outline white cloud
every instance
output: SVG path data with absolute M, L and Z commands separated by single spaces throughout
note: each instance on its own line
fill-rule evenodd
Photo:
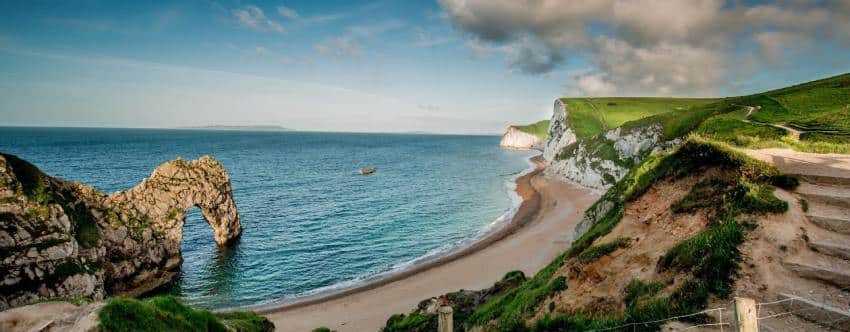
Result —
M 267 17 L 260 8 L 254 5 L 249 5 L 236 10 L 233 13 L 236 18 L 241 25 L 257 31 L 263 31 L 284 32 L 283 26 L 279 23 Z
M 299 15 L 295 10 L 290 8 L 283 5 L 278 5 L 277 8 L 278 13 L 282 16 L 289 19 L 298 19 Z
M 800 47 L 805 44 L 802 34 L 787 32 L 767 31 L 769 32 L 761 32 L 755 35 L 754 39 L 759 46 L 761 55 L 765 62 L 771 65 L 777 65 L 781 63 L 783 56 L 788 50 Z
M 444 36 L 435 36 L 435 33 L 426 30 L 422 28 L 416 27 L 413 31 L 415 38 L 415 42 L 412 44 L 417 47 L 430 47 L 437 46 L 452 42 L 456 40 L 456 38 L 452 36 L 442 35 Z
M 798 47 L 803 40 L 830 38 L 842 42 L 850 42 L 850 0 L 826 1 L 787 0 L 764 4 L 752 5 L 733 0 L 544 0 L 526 1 L 504 0 L 438 0 L 454 26 L 467 34 L 469 47 L 478 54 L 501 54 L 510 67 L 529 74 L 546 74 L 574 57 L 586 57 L 595 62 L 598 75 L 594 81 L 586 77 L 585 84 L 598 83 L 601 78 L 616 86 L 618 93 L 687 94 L 711 94 L 730 77 L 736 75 L 734 59 L 754 54 L 760 63 L 775 64 L 789 54 L 784 50 L 789 46 Z
M 352 57 L 358 59 L 362 57 L 364 53 L 364 47 L 351 37 L 336 37 L 334 38 L 329 38 L 322 41 L 315 45 L 316 51 L 323 55 L 339 57 Z
M 606 81 L 603 75 L 595 74 L 597 75 L 586 75 L 578 77 L 577 82 L 577 87 L 583 95 L 590 96 L 608 96 L 613 94 L 617 91 L 617 87 L 613 83 Z

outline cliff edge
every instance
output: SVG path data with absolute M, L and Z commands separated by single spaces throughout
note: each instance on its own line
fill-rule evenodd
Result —
M 105 195 L 86 185 L 50 177 L 28 162 L 17 157 L 0 153 L 0 261 L 0 310 L 48 298 L 61 297 L 84 297 L 98 300 L 110 295 L 138 296 L 173 281 L 182 261 L 180 249 L 186 210 L 194 206 L 200 207 L 204 217 L 213 229 L 217 244 L 224 246 L 240 236 L 241 227 L 228 176 L 223 166 L 212 157 L 206 156 L 194 161 L 175 160 L 162 164 L 147 178 L 130 190 Z
M 500 142 L 500 147 L 509 149 L 530 150 L 528 149 L 541 150 L 542 152 L 547 137 L 547 133 L 549 126 L 549 120 L 544 120 L 533 124 L 521 126 L 517 126 L 513 125 L 508 127 Z

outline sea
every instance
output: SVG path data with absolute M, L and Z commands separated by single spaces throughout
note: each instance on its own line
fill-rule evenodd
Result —
M 381 134 L 275 131 L 232 131 L 147 129 L 56 128 L 0 127 L 0 151 L 22 157 L 53 176 L 88 184 L 107 194 L 132 188 L 162 163 L 177 158 L 194 159 L 207 154 L 219 159 L 230 175 L 234 196 L 243 227 L 241 239 L 230 247 L 218 248 L 211 230 L 196 207 L 188 212 L 182 245 L 183 259 L 179 280 L 168 291 L 191 305 L 215 309 L 283 303 L 353 287 L 415 266 L 469 245 L 508 221 L 522 200 L 514 193 L 515 178 L 532 167 L 527 159 L 535 153 L 500 150 L 498 136 L 472 136 L 409 134 Z M 358 169 L 372 166 L 378 170 L 372 175 L 359 175 Z

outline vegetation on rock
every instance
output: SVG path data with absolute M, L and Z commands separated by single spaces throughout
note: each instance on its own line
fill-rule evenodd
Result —
M 170 296 L 158 296 L 149 299 L 139 300 L 128 298 L 111 298 L 100 310 L 98 314 L 101 330 L 106 331 L 149 331 L 153 332 L 172 331 L 237 331 L 242 332 L 271 331 L 275 328 L 272 323 L 266 319 L 251 312 L 238 312 L 214 313 L 204 310 L 193 309 L 185 305 L 175 298 Z

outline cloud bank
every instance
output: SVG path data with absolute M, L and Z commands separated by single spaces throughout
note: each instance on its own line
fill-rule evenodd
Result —
M 455 27 L 464 32 L 469 40 L 467 44 L 478 54 L 501 54 L 511 69 L 531 75 L 550 73 L 564 63 L 581 64 L 589 60 L 589 69 L 582 72 L 570 85 L 575 93 L 586 95 L 713 95 L 723 82 L 743 72 L 753 72 L 757 66 L 782 66 L 786 59 L 802 52 L 815 52 L 811 47 L 813 40 L 847 45 L 850 40 L 850 0 L 781 0 L 773 3 L 749 5 L 735 0 L 526 0 L 440 0 L 440 4 Z

